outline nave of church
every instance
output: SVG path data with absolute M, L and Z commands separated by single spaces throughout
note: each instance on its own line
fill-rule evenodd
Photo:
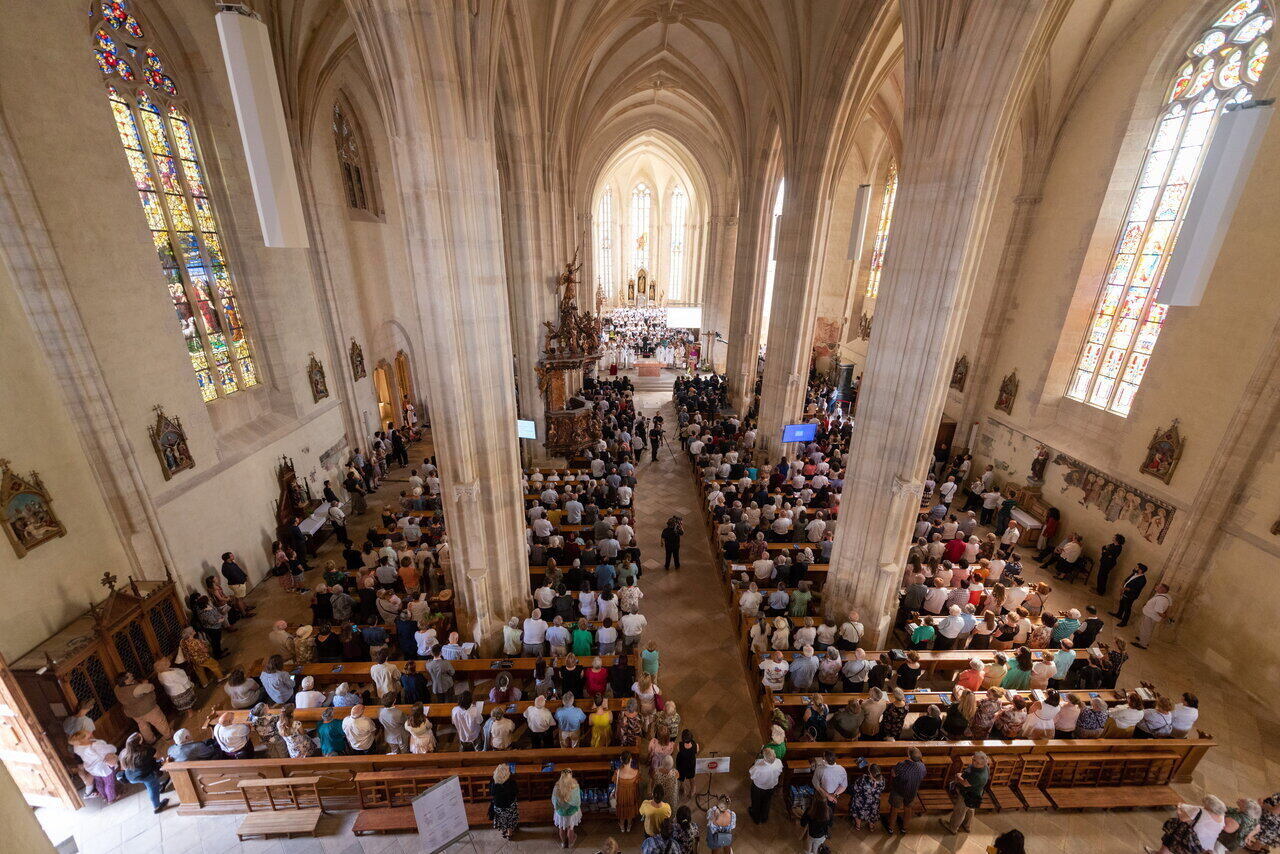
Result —
M 9 609 L 0 625 L 0 810 L 28 850 L 224 851 L 315 846 L 338 852 L 481 846 L 667 852 L 761 850 L 888 847 L 1048 851 L 1076 847 L 1264 851 L 1280 842 L 1276 713 L 1280 548 L 1280 310 L 1263 290 L 1279 260 L 1272 0 L 252 0 L 51 0 L 24 11 L 0 37 L 36 71 L 0 82 L 0 518 Z

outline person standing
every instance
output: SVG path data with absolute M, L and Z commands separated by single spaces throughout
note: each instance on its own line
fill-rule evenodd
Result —
M 155 686 L 148 681 L 139 682 L 131 672 L 126 671 L 117 677 L 115 693 L 126 715 L 134 721 L 144 741 L 153 742 L 162 736 L 167 737 L 171 735 L 172 730 L 167 719 L 157 703 Z
M 818 854 L 830 831 L 834 815 L 834 811 L 831 802 L 824 798 L 814 797 L 811 802 L 810 806 L 800 823 L 805 827 L 801 837 L 805 843 L 805 854 Z
M 1126 541 L 1124 536 L 1116 533 L 1112 542 L 1102 547 L 1095 582 L 1095 588 L 1098 594 L 1105 596 L 1107 591 L 1107 583 L 1110 574 L 1118 562 Z
M 489 810 L 489 815 L 495 828 L 501 832 L 504 839 L 510 840 L 518 827 L 519 817 L 516 782 L 507 763 L 496 765 L 490 785 L 491 804 Z
M 970 823 L 976 809 L 980 807 L 989 776 L 989 760 L 985 753 L 978 751 L 971 758 L 969 763 L 955 778 L 955 787 L 953 795 L 955 806 L 949 819 L 938 819 L 944 830 L 948 833 L 970 832 Z
M 327 516 L 331 524 L 337 538 L 344 546 L 350 544 L 350 540 L 347 532 L 346 519 L 346 514 L 343 512 L 339 503 L 335 501 L 330 503 L 327 512 Z
M 666 526 L 660 535 L 664 546 L 665 556 L 664 569 L 669 571 L 674 560 L 675 569 L 680 570 L 680 542 L 684 532 L 682 521 L 679 516 L 673 516 L 668 521 Z
M 553 820 L 558 832 L 563 847 L 572 848 L 576 843 L 576 827 L 582 820 L 581 803 L 581 789 L 571 771 L 567 769 L 562 771 L 552 793 Z
M 1158 625 L 1166 621 L 1172 606 L 1172 600 L 1169 594 L 1170 587 L 1163 583 L 1156 585 L 1155 591 L 1145 604 L 1142 610 L 1142 617 L 1135 646 L 1141 649 L 1147 649 L 1154 632 Z
M 1123 627 L 1128 624 L 1133 606 L 1146 584 L 1147 565 L 1138 563 L 1123 584 L 1117 611 L 1109 613 L 1120 619 L 1116 627 Z
M 221 573 L 228 583 L 235 607 L 244 616 L 251 616 L 256 612 L 246 604 L 245 600 L 249 578 L 247 574 L 236 560 L 234 553 L 228 552 L 222 554 L 222 560 Z
M 783 767 L 782 763 L 772 749 L 763 748 L 756 761 L 749 770 L 749 777 L 751 781 L 749 814 L 754 823 L 761 824 L 768 822 L 773 794 L 779 782 Z
M 882 817 L 881 821 L 887 833 L 893 834 L 895 823 L 900 834 L 906 835 L 906 824 L 912 817 L 914 802 L 918 794 L 919 788 L 927 772 L 921 752 L 914 747 L 907 750 L 907 758 L 895 765 L 889 787 L 889 796 L 890 811 L 887 817 Z

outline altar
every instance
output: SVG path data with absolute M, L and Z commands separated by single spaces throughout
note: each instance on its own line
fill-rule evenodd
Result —
M 663 366 L 661 362 L 653 359 L 641 359 L 636 362 L 637 371 L 639 377 L 659 377 Z

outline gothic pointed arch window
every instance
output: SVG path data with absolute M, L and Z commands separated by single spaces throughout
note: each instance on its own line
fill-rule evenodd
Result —
M 601 292 L 606 298 L 612 298 L 615 292 L 614 277 L 613 238 L 614 221 L 613 208 L 614 200 L 612 187 L 607 187 L 599 199 L 597 221 L 597 241 L 596 266 Z
M 684 300 L 685 256 L 688 209 L 688 197 L 682 186 L 676 185 L 672 192 L 671 209 L 670 270 L 667 277 L 668 281 L 667 293 L 669 298 L 677 301 Z
M 102 71 L 106 94 L 160 265 L 168 296 L 174 308 L 203 399 L 208 402 L 260 383 L 211 196 L 196 134 L 183 94 L 167 69 L 160 49 L 152 43 L 131 4 L 122 0 L 93 4 L 93 50 Z
M 630 220 L 633 245 L 632 250 L 631 276 L 634 277 L 640 269 L 650 270 L 651 219 L 652 191 L 647 183 L 641 182 L 634 187 L 631 194 L 631 205 Z
M 865 296 L 869 299 L 877 299 L 881 273 L 883 268 L 898 186 L 898 170 L 896 161 L 890 160 L 885 181 L 880 212 L 873 244 Z
M 377 200 L 377 190 L 370 150 L 357 115 L 346 98 L 340 95 L 334 102 L 332 112 L 332 126 L 339 165 L 347 206 L 354 210 L 361 210 L 378 217 L 381 213 Z
M 1069 398 L 1126 417 L 1147 369 L 1167 313 L 1167 306 L 1158 301 L 1161 281 L 1205 154 L 1219 119 L 1228 104 L 1249 100 L 1270 54 L 1266 36 L 1274 23 L 1270 6 L 1260 0 L 1235 0 L 1188 47 L 1185 57 L 1165 92 L 1165 105 L 1157 120 L 1105 274 L 1105 280 L 1066 393 Z

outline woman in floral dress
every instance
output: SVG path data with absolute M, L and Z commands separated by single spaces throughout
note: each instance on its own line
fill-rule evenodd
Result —
M 634 747 L 643 733 L 643 725 L 637 710 L 637 702 L 633 699 L 629 699 L 617 717 L 617 728 L 618 746 Z
M 851 797 L 850 804 L 850 817 L 856 829 L 870 829 L 880 817 L 880 805 L 881 797 L 886 785 L 886 781 L 878 765 L 872 763 L 865 773 L 855 778 L 850 788 Z
M 988 738 L 996 718 L 1000 711 L 1004 694 L 1003 689 L 997 688 L 992 688 L 977 702 L 977 707 L 970 721 L 967 733 L 968 739 L 981 740 Z
M 266 749 L 266 758 L 287 758 L 289 754 L 286 744 L 279 734 L 277 725 L 280 719 L 280 715 L 270 711 L 266 703 L 258 703 L 250 712 L 248 723 Z

